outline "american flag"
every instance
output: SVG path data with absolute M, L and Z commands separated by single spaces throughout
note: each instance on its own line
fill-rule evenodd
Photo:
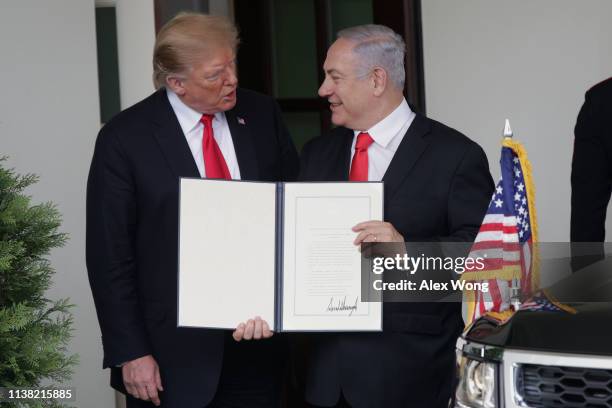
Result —
M 489 311 L 501 312 L 510 308 L 511 290 L 513 279 L 520 280 L 521 293 L 529 293 L 533 290 L 534 272 L 534 259 L 533 244 L 536 240 L 534 207 L 532 186 L 529 166 L 523 146 L 507 137 L 503 143 L 501 154 L 501 176 L 496 188 L 485 216 L 468 257 L 475 259 L 479 257 L 483 259 L 484 268 L 480 270 L 472 269 L 463 273 L 462 280 L 488 282 L 488 291 L 474 291 L 464 294 L 463 315 L 466 325 Z
M 569 307 L 550 300 L 548 296 L 542 291 L 538 291 L 533 297 L 527 300 L 521 304 L 520 311 L 543 311 L 564 312 L 577 313 L 574 309 Z

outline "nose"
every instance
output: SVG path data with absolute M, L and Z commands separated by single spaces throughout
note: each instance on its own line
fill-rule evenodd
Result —
M 318 90 L 318 94 L 319 96 L 324 98 L 329 96 L 332 94 L 331 87 L 329 81 L 330 80 L 326 77 Z
M 226 81 L 227 85 L 234 86 L 236 86 L 238 81 L 237 76 L 236 70 L 235 66 L 230 66 L 228 70 L 229 71 L 227 77 Z

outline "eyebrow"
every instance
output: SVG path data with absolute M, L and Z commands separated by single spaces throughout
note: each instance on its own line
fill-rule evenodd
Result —
M 237 63 L 236 62 L 237 59 L 235 57 L 226 63 L 219 63 L 211 66 L 210 69 L 213 70 L 221 70 L 230 65 L 233 63 Z
M 342 76 L 343 74 L 339 71 L 336 69 L 332 68 L 332 69 L 325 70 L 326 73 L 330 75 L 332 75 L 334 74 Z
M 211 67 L 209 71 L 204 74 L 206 76 L 214 76 L 224 71 L 227 66 L 232 63 L 236 61 L 234 60 L 233 59 L 230 63 L 226 64 L 219 64 Z
M 219 63 L 211 66 L 211 69 L 219 69 L 224 68 L 229 65 L 236 62 L 236 58 L 233 59 L 226 63 Z
M 212 70 L 209 72 L 204 73 L 204 76 L 207 77 L 215 76 L 221 73 L 224 70 L 219 68 L 219 69 Z

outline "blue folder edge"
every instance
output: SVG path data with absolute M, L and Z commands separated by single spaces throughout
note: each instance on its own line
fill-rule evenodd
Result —
M 284 249 L 284 190 L 285 184 L 279 181 L 276 185 L 276 217 L 277 221 L 276 226 L 275 264 L 275 317 L 274 332 L 283 332 L 282 321 L 282 313 L 283 301 L 282 297 L 283 291 L 283 279 Z

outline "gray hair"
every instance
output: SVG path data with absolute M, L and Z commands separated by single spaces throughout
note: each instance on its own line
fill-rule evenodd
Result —
M 392 83 L 399 89 L 403 89 L 405 81 L 405 73 L 404 62 L 406 45 L 402 37 L 391 29 L 382 25 L 367 24 L 344 29 L 338 32 L 338 38 L 343 38 L 357 43 L 353 50 L 360 58 L 360 63 L 358 68 L 359 76 L 364 76 L 371 72 L 374 67 L 379 66 L 385 69 Z

